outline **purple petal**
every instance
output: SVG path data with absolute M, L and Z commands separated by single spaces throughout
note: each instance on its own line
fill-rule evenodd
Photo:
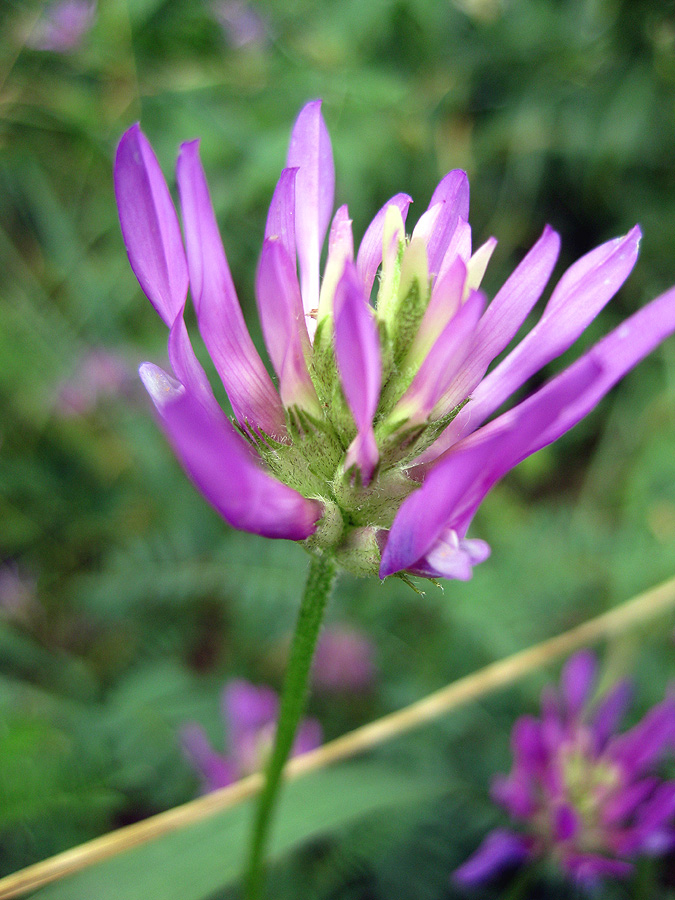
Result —
M 560 247 L 560 236 L 547 226 L 541 236 L 504 284 L 486 310 L 479 324 L 473 346 L 465 367 L 453 388 L 452 395 L 447 398 L 447 407 L 452 408 L 472 393 L 490 364 L 508 345 L 541 295 L 555 265 Z M 445 445 L 437 444 L 439 452 L 467 432 L 469 426 L 474 430 L 480 422 L 473 412 L 473 400 L 458 416 L 441 439 Z
M 436 405 L 469 353 L 473 336 L 484 307 L 485 301 L 484 295 L 474 290 L 452 319 L 447 324 L 431 348 L 408 389 L 396 405 L 391 414 L 392 419 L 403 418 L 418 422 L 425 421 Z
M 638 808 L 635 815 L 635 825 L 642 833 L 642 845 L 647 844 L 651 835 L 660 831 L 664 825 L 672 824 L 675 816 L 675 780 L 660 783 L 649 799 Z
M 554 817 L 554 840 L 557 842 L 564 842 L 572 839 L 579 829 L 579 823 L 577 815 L 572 807 L 568 805 L 563 805 L 555 810 Z
M 472 234 L 470 224 L 460 216 L 459 220 L 445 252 L 435 283 L 438 284 L 448 270 L 459 257 L 466 265 L 472 254 Z
M 464 221 L 468 220 L 469 210 L 469 183 L 465 172 L 458 170 L 453 170 L 442 179 L 433 194 L 429 206 L 430 211 L 436 204 L 442 204 L 441 210 L 427 244 L 427 250 L 429 265 L 429 273 L 433 275 L 438 273 L 446 250 L 456 230 L 460 218 Z
M 204 793 L 225 787 L 235 781 L 237 776 L 233 763 L 213 750 L 204 730 L 198 724 L 190 723 L 182 727 L 180 736 L 182 749 L 186 757 L 201 778 Z
M 321 725 L 316 719 L 305 719 L 300 723 L 293 746 L 291 753 L 292 756 L 299 756 L 317 749 L 322 744 L 323 736 Z
M 395 518 L 384 552 L 380 569 L 380 577 L 411 567 L 426 554 L 446 527 L 454 527 L 463 536 L 465 528 L 485 494 L 502 475 L 523 458 L 522 451 L 537 439 L 562 410 L 574 402 L 588 383 L 597 380 L 599 367 L 587 359 L 582 367 L 577 367 L 567 379 L 555 379 L 551 389 L 528 415 L 506 414 L 459 444 L 437 462 L 427 476 L 422 487 L 405 500 Z M 460 521 L 462 530 L 454 525 Z
M 526 819 L 532 816 L 537 810 L 537 805 L 535 800 L 536 790 L 531 778 L 524 772 L 519 770 L 506 777 L 497 775 L 493 780 L 490 792 L 492 799 L 506 810 L 512 817 Z
M 283 406 L 290 407 L 296 405 L 319 413 L 318 400 L 306 365 L 306 357 L 310 350 L 309 341 L 294 263 L 286 252 L 281 240 L 267 239 L 264 243 L 256 280 L 256 295 L 263 333 L 270 358 L 279 379 L 279 389 Z
M 295 185 L 298 169 L 294 168 L 285 168 L 282 172 L 274 192 L 268 213 L 265 231 L 265 239 L 278 239 L 289 257 L 294 263 L 293 269 L 295 273 L 296 242 L 295 231 Z
M 336 212 L 331 225 L 328 243 L 328 251 L 319 296 L 319 303 L 318 310 L 309 319 L 309 327 L 312 337 L 318 323 L 334 313 L 335 293 L 337 285 L 345 270 L 346 263 L 353 263 L 354 251 L 353 242 L 352 225 L 347 206 L 343 205 Z
M 216 419 L 225 417 L 214 395 L 207 377 L 201 365 L 195 356 L 185 324 L 182 310 L 174 321 L 169 335 L 168 348 L 170 363 L 177 378 L 194 397 L 200 401 L 207 411 Z
M 285 419 L 280 399 L 248 333 L 237 299 L 213 210 L 205 177 L 198 154 L 198 140 L 182 145 L 177 166 L 178 184 L 184 221 L 191 289 L 201 333 L 210 355 L 222 380 L 238 421 L 244 427 L 250 426 L 276 438 L 285 434 Z
M 322 513 L 321 503 L 307 499 L 269 475 L 263 470 L 255 453 L 225 418 L 211 415 L 194 395 L 156 366 L 145 362 L 140 369 L 141 378 L 156 407 L 165 431 L 177 455 L 190 478 L 213 506 L 233 527 L 264 536 L 302 540 L 314 532 L 316 522 Z
M 406 363 L 410 360 L 412 364 L 425 359 L 436 340 L 460 309 L 462 303 L 466 278 L 466 266 L 461 258 L 456 258 L 443 276 L 439 276 L 432 292 L 430 300 L 407 356 Z
M 293 127 L 287 159 L 287 167 L 298 169 L 296 181 L 296 205 L 295 228 L 304 308 L 306 313 L 318 308 L 320 254 L 333 207 L 335 175 L 330 138 L 321 113 L 321 100 L 316 100 L 304 105 Z
M 378 212 L 369 225 L 364 235 L 359 248 L 356 262 L 358 275 L 361 280 L 366 297 L 370 297 L 376 273 L 382 261 L 383 249 L 383 231 L 387 208 L 393 205 L 400 210 L 404 223 L 406 218 L 409 206 L 412 202 L 412 198 L 408 194 L 400 193 L 391 198 Z
M 407 571 L 411 574 L 434 578 L 442 577 L 458 580 L 467 581 L 472 578 L 473 568 L 487 559 L 491 552 L 488 544 L 481 540 L 474 540 L 460 539 L 455 531 L 451 529 L 446 529 L 426 555 Z
M 561 675 L 561 690 L 568 717 L 575 720 L 580 714 L 589 696 L 596 678 L 597 668 L 597 662 L 594 654 L 590 651 L 582 651 L 577 653 L 568 660 L 563 668 Z
M 381 573 L 389 574 L 412 565 L 426 553 L 444 527 L 454 527 L 462 536 L 484 496 L 501 477 L 523 459 L 557 439 L 590 412 L 617 381 L 675 330 L 675 288 L 665 293 L 632 316 L 598 343 L 575 363 L 526 400 L 454 446 L 435 463 L 422 488 L 405 501 L 395 519 L 383 558 Z M 420 549 L 417 558 L 411 555 Z
M 188 286 L 188 272 L 179 224 L 170 194 L 155 155 L 147 139 L 137 123 L 124 134 L 117 149 L 114 173 L 115 191 L 123 237 L 131 266 L 143 290 L 167 326 L 171 326 L 185 302 Z
M 532 774 L 539 774 L 548 761 L 547 749 L 543 739 L 541 721 L 531 716 L 525 715 L 518 718 L 514 724 L 511 737 L 511 746 L 514 756 L 515 764 L 525 770 L 529 770 Z
M 623 787 L 604 802 L 601 813 L 602 817 L 602 823 L 604 827 L 614 827 L 631 818 L 636 810 L 654 791 L 659 783 L 659 778 L 650 776 L 628 784 Z
M 488 835 L 475 853 L 461 866 L 454 872 L 452 877 L 455 882 L 467 886 L 478 885 L 492 878 L 504 870 L 518 865 L 526 861 L 530 854 L 527 839 L 515 833 L 502 829 L 496 829 Z
M 332 626 L 323 631 L 319 638 L 313 664 L 313 682 L 316 690 L 357 692 L 367 690 L 372 684 L 375 676 L 374 647 L 366 636 L 359 631 L 345 626 Z
M 264 686 L 256 686 L 242 679 L 236 679 L 229 682 L 222 691 L 221 704 L 222 714 L 227 726 L 228 733 L 248 731 L 257 731 L 271 724 L 275 724 L 278 713 L 278 696 L 271 688 Z
M 614 859 L 591 853 L 567 853 L 561 861 L 564 869 L 578 882 L 590 888 L 594 888 L 601 879 L 610 878 L 625 878 L 633 872 L 633 866 L 629 863 L 622 860 Z
M 639 247 L 640 230 L 636 227 L 623 238 L 611 241 L 590 253 L 591 263 L 585 256 L 567 271 L 556 288 L 539 322 L 501 363 L 481 381 L 473 393 L 471 405 L 471 419 L 474 429 L 493 412 L 530 377 L 572 345 L 619 289 L 630 273 L 636 261 Z
M 591 725 L 597 753 L 603 752 L 607 742 L 618 726 L 630 702 L 632 695 L 632 688 L 630 683 L 624 680 L 620 682 L 602 699 L 593 712 Z
M 648 768 L 675 739 L 675 697 L 668 697 L 666 700 L 652 708 L 638 724 L 628 731 L 612 740 L 608 745 L 606 753 L 609 758 L 620 765 L 633 777 L 638 776 Z
M 337 363 L 344 392 L 358 430 L 357 437 L 349 449 L 345 465 L 346 472 L 353 465 L 358 465 L 365 485 L 369 482 L 378 459 L 378 451 L 373 432 L 373 419 L 378 405 L 381 382 L 381 360 L 378 330 L 366 300 L 354 266 L 350 264 L 346 266 L 344 273 L 337 286 L 335 297 L 335 348 Z

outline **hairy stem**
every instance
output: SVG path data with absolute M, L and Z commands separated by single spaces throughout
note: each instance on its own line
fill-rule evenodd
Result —
M 257 804 L 247 866 L 245 888 L 246 900 L 260 900 L 264 885 L 264 858 L 274 812 L 280 789 L 283 769 L 291 751 L 299 723 L 305 708 L 311 665 L 324 612 L 335 580 L 336 564 L 332 557 L 326 555 L 312 557 L 291 647 L 288 665 L 281 698 L 279 716 L 273 749 L 265 773 L 265 784 Z

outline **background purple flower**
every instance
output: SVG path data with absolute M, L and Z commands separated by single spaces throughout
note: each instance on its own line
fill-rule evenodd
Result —
M 64 418 L 68 418 L 88 415 L 94 410 L 101 400 L 114 395 L 127 392 L 135 379 L 132 369 L 120 355 L 100 348 L 95 348 L 85 355 L 79 362 L 70 376 L 58 386 L 54 404 L 55 412 Z
M 326 628 L 319 637 L 313 664 L 313 684 L 316 689 L 331 692 L 360 692 L 368 690 L 372 686 L 375 675 L 374 648 L 372 643 L 364 633 L 354 628 L 344 625 L 334 625 Z
M 263 686 L 255 686 L 244 680 L 232 680 L 224 687 L 221 700 L 221 713 L 226 734 L 225 752 L 221 754 L 213 748 L 203 728 L 195 723 L 186 724 L 181 731 L 181 744 L 186 757 L 201 779 L 203 792 L 207 792 L 221 788 L 264 767 L 274 739 L 279 703 L 277 694 L 270 688 Z M 297 756 L 317 748 L 322 742 L 321 726 L 316 719 L 306 719 L 300 724 L 291 756 Z
M 267 25 L 265 19 L 255 8 L 252 3 L 248 3 L 243 0 L 221 0 L 212 4 L 213 15 L 220 26 L 227 40 L 233 47 L 260 46 L 265 43 L 267 32 Z
M 27 44 L 34 49 L 62 53 L 68 53 L 78 48 L 86 34 L 93 26 L 96 14 L 96 0 L 58 0 L 48 4 L 27 39 Z
M 0 618 L 24 624 L 28 624 L 40 609 L 36 596 L 36 582 L 34 577 L 30 575 L 14 563 L 9 562 L 0 566 Z
M 546 856 L 555 861 L 569 878 L 591 886 L 604 878 L 629 876 L 634 858 L 643 855 L 662 855 L 675 846 L 675 781 L 661 779 L 655 770 L 666 752 L 672 752 L 675 735 L 675 696 L 671 695 L 649 711 L 641 721 L 625 733 L 616 733 L 631 693 L 627 682 L 619 682 L 595 701 L 591 700 L 596 678 L 596 660 L 592 653 L 585 651 L 574 655 L 563 668 L 559 690 L 549 687 L 543 692 L 541 717 L 522 716 L 514 725 L 511 741 L 514 760 L 510 775 L 494 778 L 492 798 L 525 827 L 519 833 L 500 828 L 490 833 L 478 850 L 454 874 L 455 882 L 470 885 L 485 881 L 507 867 Z

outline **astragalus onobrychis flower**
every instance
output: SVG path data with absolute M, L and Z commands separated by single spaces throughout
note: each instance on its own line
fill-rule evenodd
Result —
M 480 884 L 508 867 L 541 858 L 551 859 L 573 880 L 592 887 L 604 878 L 629 876 L 636 856 L 660 856 L 675 847 L 675 781 L 661 780 L 654 771 L 665 751 L 672 753 L 675 736 L 675 696 L 671 696 L 650 710 L 639 723 L 624 733 L 615 733 L 629 701 L 630 686 L 622 681 L 594 702 L 590 702 L 596 677 L 596 659 L 589 651 L 572 656 L 562 671 L 560 693 L 551 687 L 543 692 L 541 719 L 523 715 L 514 725 L 511 742 L 514 760 L 511 774 L 494 780 L 492 791 L 494 799 L 525 829 L 518 832 L 502 829 L 493 831 L 470 859 L 453 874 L 456 882 L 467 885 Z
M 247 332 L 221 242 L 195 140 L 182 146 L 176 170 L 186 246 L 168 189 L 152 149 L 137 124 L 124 134 L 116 156 L 115 185 L 122 230 L 132 268 L 147 296 L 168 327 L 172 376 L 147 362 L 140 371 L 168 436 L 191 479 L 232 526 L 269 537 L 304 541 L 312 553 L 331 553 L 344 568 L 358 574 L 407 572 L 424 576 L 470 579 L 472 567 L 490 555 L 485 541 L 467 538 L 468 527 L 485 494 L 517 463 L 562 435 L 593 409 L 604 394 L 633 366 L 675 329 L 675 290 L 668 291 L 624 322 L 562 373 L 508 411 L 488 421 L 504 402 L 541 368 L 568 349 L 621 286 L 636 261 L 640 236 L 638 227 L 590 252 L 563 273 L 534 328 L 486 375 L 490 363 L 508 347 L 545 288 L 559 253 L 559 237 L 549 226 L 488 305 L 479 285 L 495 244 L 494 238 L 472 251 L 467 174 L 456 169 L 443 178 L 409 237 L 404 226 L 411 197 L 398 193 L 374 216 L 356 252 L 346 205 L 333 214 L 334 174 L 332 150 L 318 100 L 304 106 L 293 128 L 288 156 L 270 205 L 255 289 L 263 334 L 277 382 L 270 377 Z M 189 284 L 202 336 L 232 404 L 234 425 L 220 407 L 192 348 L 183 318 Z M 322 278 L 319 258 L 329 229 L 327 257 Z
M 208 792 L 224 787 L 247 775 L 263 769 L 272 747 L 279 711 L 279 697 L 270 687 L 254 685 L 244 680 L 235 679 L 226 684 L 221 697 L 221 711 L 226 733 L 226 753 L 220 753 L 213 748 L 203 728 L 196 723 L 187 723 L 181 730 L 181 742 L 186 757 L 201 779 L 203 792 Z M 322 729 L 317 719 L 306 719 L 300 723 L 291 754 L 294 757 L 318 748 L 322 741 Z

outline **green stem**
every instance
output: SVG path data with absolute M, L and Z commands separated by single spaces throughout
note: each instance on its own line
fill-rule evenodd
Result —
M 291 751 L 300 719 L 305 709 L 310 669 L 323 616 L 335 580 L 336 564 L 332 557 L 326 555 L 312 557 L 292 643 L 282 695 L 274 745 L 267 765 L 265 783 L 258 800 L 247 866 L 245 894 L 247 900 L 260 900 L 264 883 L 264 857 L 275 807 L 281 785 L 283 769 Z

